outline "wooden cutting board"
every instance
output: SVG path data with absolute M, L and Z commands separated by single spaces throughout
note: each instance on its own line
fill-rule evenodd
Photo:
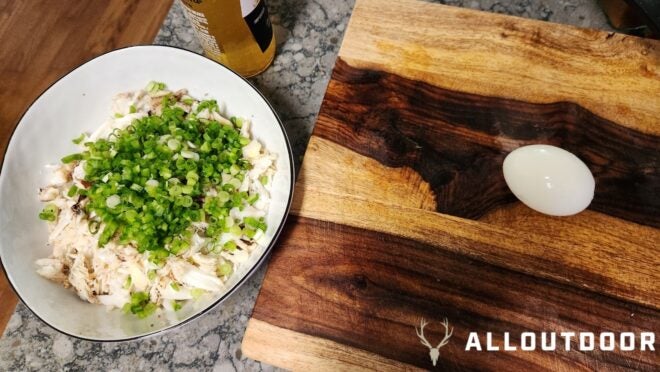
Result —
M 243 342 L 244 355 L 293 370 L 433 369 L 430 352 L 415 332 L 423 317 L 428 323 L 423 335 L 434 348 L 445 337 L 444 318 L 453 334 L 439 351 L 436 368 L 444 370 L 607 370 L 614 369 L 659 370 L 658 351 L 640 351 L 640 332 L 660 330 L 660 229 L 660 42 L 414 1 L 357 0 L 299 177 L 291 219 L 273 256 Z M 596 177 L 596 195 L 588 211 L 565 219 L 540 215 L 517 202 L 504 183 L 501 166 L 504 156 L 516 147 L 536 143 L 554 144 L 569 150 L 585 161 Z M 597 345 L 600 332 L 635 332 L 637 351 L 600 351 Z M 483 350 L 487 342 L 486 332 L 492 332 L 492 344 L 503 348 L 506 331 L 516 351 L 465 351 L 470 332 L 477 332 Z M 595 332 L 596 351 L 579 351 L 574 337 L 567 352 L 560 332 Z M 557 351 L 540 351 L 541 332 L 557 332 Z M 536 351 L 520 350 L 522 332 L 535 332 Z

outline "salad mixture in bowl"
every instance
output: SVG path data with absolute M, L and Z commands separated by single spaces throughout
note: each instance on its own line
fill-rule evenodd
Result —
M 113 50 L 76 67 L 41 93 L 23 114 L 9 140 L 0 171 L 0 263 L 12 288 L 28 309 L 48 326 L 70 336 L 97 341 L 121 341 L 137 339 L 179 327 L 207 314 L 233 296 L 238 303 L 245 299 L 249 279 L 267 259 L 283 230 L 292 203 L 295 176 L 293 153 L 283 124 L 266 98 L 250 83 L 226 67 L 193 52 L 165 46 L 145 45 Z M 237 309 L 230 304 L 220 312 L 228 316 Z
M 204 293 L 222 291 L 225 283 L 254 250 L 266 244 L 266 216 L 269 208 L 271 182 L 276 171 L 276 156 L 251 136 L 251 122 L 245 118 L 225 117 L 221 105 L 213 99 L 197 100 L 184 89 L 171 92 L 163 83 L 151 82 L 143 90 L 117 94 L 112 105 L 113 117 L 93 132 L 74 139 L 81 151 L 64 157 L 60 164 L 52 166 L 52 175 L 47 185 L 40 189 L 39 196 L 44 205 L 39 217 L 49 224 L 48 242 L 53 254 L 36 261 L 38 274 L 75 291 L 80 298 L 91 303 L 106 305 L 143 318 L 162 308 L 166 311 L 178 311 L 188 301 L 193 301 Z

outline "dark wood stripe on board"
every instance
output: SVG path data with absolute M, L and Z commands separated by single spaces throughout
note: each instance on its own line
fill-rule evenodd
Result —
M 657 352 L 577 351 L 573 342 L 571 351 L 564 351 L 562 341 L 555 352 L 464 352 L 469 331 L 478 331 L 484 348 L 486 331 L 494 332 L 494 344 L 502 346 L 502 332 L 511 332 L 512 345 L 518 346 L 519 334 L 526 331 L 540 332 L 585 331 L 639 332 L 659 329 L 660 323 L 659 311 L 598 294 L 515 272 L 471 259 L 416 241 L 328 222 L 292 216 L 282 237 L 280 247 L 273 254 L 268 273 L 254 309 L 253 318 L 269 324 L 375 353 L 385 357 L 424 368 L 431 368 L 428 349 L 419 342 L 414 329 L 423 317 L 431 322 L 424 333 L 431 343 L 437 344 L 444 334 L 440 321 L 446 316 L 454 330 L 450 343 L 441 349 L 438 366 L 445 370 L 536 370 L 551 367 L 556 370 L 596 370 L 615 369 L 652 370 L 660 361 Z M 282 347 L 284 352 L 287 340 L 283 338 Z
M 641 224 L 660 228 L 660 137 L 633 130 L 597 116 L 573 103 L 536 104 L 508 99 L 456 92 L 383 72 L 357 69 L 338 59 L 322 107 L 314 134 L 340 144 L 392 167 L 410 167 L 416 170 L 435 192 L 438 212 L 474 219 L 516 200 L 505 184 L 501 170 L 502 160 L 512 150 L 523 145 L 539 143 L 556 145 L 574 153 L 588 165 L 597 180 L 596 194 L 589 209 Z

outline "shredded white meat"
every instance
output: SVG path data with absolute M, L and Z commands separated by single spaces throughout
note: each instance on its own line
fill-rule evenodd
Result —
M 149 260 L 149 252 L 139 253 L 132 245 L 121 245 L 111 241 L 102 248 L 98 248 L 98 235 L 90 232 L 89 221 L 95 215 L 87 216 L 81 210 L 88 200 L 80 196 L 69 197 L 66 192 L 74 185 L 79 188 L 86 188 L 84 161 L 54 166 L 49 183 L 39 191 L 38 197 L 42 201 L 54 204 L 59 210 L 56 220 L 49 223 L 49 234 L 48 243 L 52 251 L 50 257 L 36 260 L 38 274 L 72 289 L 85 301 L 120 308 L 130 301 L 132 292 L 148 292 L 151 301 L 168 310 L 173 309 L 172 300 L 192 300 L 199 291 L 217 292 L 223 289 L 228 276 L 218 276 L 218 266 L 230 262 L 234 274 L 240 264 L 248 260 L 250 253 L 264 243 L 264 233 L 258 230 L 253 240 L 224 232 L 216 242 L 222 244 L 233 241 L 237 248 L 231 252 L 225 250 L 211 251 L 203 234 L 194 233 L 189 250 L 179 255 L 170 255 L 163 264 L 157 265 Z M 234 208 L 229 213 L 233 219 L 266 216 L 270 200 L 269 190 L 275 170 L 276 156 L 268 152 L 263 145 L 254 139 L 242 149 L 244 157 L 253 165 L 240 185 L 240 190 L 260 194 L 256 203 L 241 210 Z M 162 97 L 170 91 L 148 92 L 141 90 L 116 95 L 112 104 L 112 116 L 84 140 L 91 141 L 109 137 L 114 130 L 126 128 L 132 121 L 153 113 L 160 114 Z M 189 105 L 191 98 L 184 89 L 173 93 L 182 100 L 175 104 L 189 113 L 197 107 L 198 100 Z M 196 116 L 231 125 L 230 121 L 219 112 L 205 109 Z M 250 138 L 250 120 L 243 119 L 241 135 Z M 223 182 L 241 182 L 229 175 L 223 174 Z M 208 226 L 202 222 L 192 224 L 200 232 Z M 196 152 L 180 154 L 185 158 L 195 158 Z M 207 191 L 206 196 L 217 195 L 217 191 L 213 189 Z M 261 181 L 264 177 L 268 180 L 264 186 Z M 160 138 L 165 144 L 169 138 Z

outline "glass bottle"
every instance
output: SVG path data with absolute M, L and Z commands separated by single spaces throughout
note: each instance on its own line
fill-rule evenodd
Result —
M 262 72 L 272 63 L 275 52 L 275 40 L 265 0 L 180 0 L 185 10 L 186 16 L 191 23 L 198 39 L 208 57 L 219 62 L 245 77 L 253 76 Z

